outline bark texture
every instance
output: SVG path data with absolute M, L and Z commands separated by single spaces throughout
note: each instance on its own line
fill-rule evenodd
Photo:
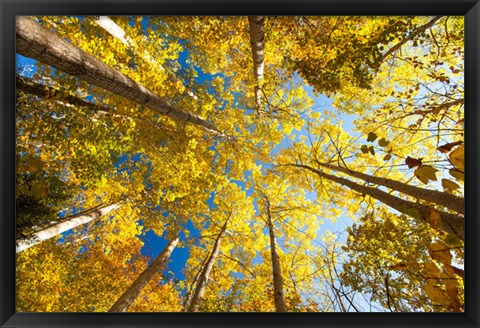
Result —
M 464 199 L 450 194 L 434 190 L 426 189 L 410 185 L 390 179 L 373 176 L 347 169 L 347 168 L 329 164 L 318 164 L 323 167 L 331 169 L 336 171 L 345 173 L 349 175 L 363 180 L 366 182 L 384 186 L 410 196 L 430 202 L 449 208 L 459 213 L 464 214 Z
M 275 304 L 276 312 L 288 312 L 287 308 L 284 295 L 285 295 L 283 285 L 284 285 L 281 271 L 280 260 L 277 251 L 276 242 L 276 238 L 272 220 L 270 208 L 270 204 L 268 200 L 266 200 L 267 214 L 267 223 L 269 231 L 270 239 L 270 243 L 272 264 L 272 268 L 274 288 L 274 300 Z
M 150 264 L 140 275 L 116 302 L 109 310 L 108 312 L 126 312 L 131 305 L 156 273 L 163 270 L 173 251 L 178 243 L 179 239 L 180 238 L 176 237 L 170 241 L 164 249 Z
M 255 99 L 257 108 L 261 108 L 262 104 L 261 99 L 261 92 L 262 94 L 261 85 L 264 74 L 264 16 L 248 16 L 249 24 L 250 41 L 252 49 L 252 55 L 254 66 L 254 74 L 257 85 L 254 91 L 255 95 Z
M 227 137 L 198 115 L 175 107 L 167 100 L 155 94 L 150 90 L 118 71 L 110 67 L 96 58 L 73 45 L 60 37 L 55 33 L 43 27 L 26 16 L 16 16 L 16 51 L 21 55 L 35 59 L 104 89 L 170 117 L 178 121 L 189 122 L 197 125 L 210 132 L 223 137 Z
M 405 200 L 389 194 L 377 188 L 368 187 L 354 182 L 347 179 L 331 175 L 306 165 L 298 164 L 290 164 L 293 166 L 303 168 L 315 173 L 319 176 L 348 187 L 353 190 L 372 197 L 398 211 L 413 218 L 418 219 L 414 214 L 418 213 L 421 219 L 437 230 L 448 233 L 453 233 L 462 240 L 464 240 L 464 219 L 457 215 L 440 211 L 435 211 L 438 215 L 439 222 L 433 225 L 430 218 L 432 207 Z
M 67 220 L 60 222 L 54 224 L 33 234 L 31 239 L 19 242 L 16 248 L 16 254 L 41 242 L 54 237 L 64 232 L 84 224 L 92 221 L 100 217 L 104 216 L 113 211 L 119 208 L 123 203 L 119 202 L 93 210 L 87 213 L 72 216 Z
M 216 239 L 211 252 L 207 261 L 197 281 L 197 285 L 191 301 L 189 306 L 186 312 L 196 312 L 200 306 L 200 302 L 204 294 L 209 275 L 213 267 L 218 255 L 222 238 L 226 230 L 230 217 L 230 215 L 223 225 Z

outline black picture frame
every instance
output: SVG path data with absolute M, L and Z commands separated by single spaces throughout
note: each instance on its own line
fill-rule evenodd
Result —
M 377 0 L 287 0 L 279 1 L 257 0 L 197 0 L 116 1 L 104 0 L 100 1 L 78 0 L 68 1 L 0 0 L 1 41 L 0 46 L 1 73 L 0 97 L 1 101 L 0 164 L 1 195 L 0 202 L 0 260 L 0 327 L 201 327 L 220 326 L 255 327 L 276 326 L 333 327 L 479 327 L 479 241 L 479 205 L 480 131 L 480 76 L 479 72 L 480 50 L 480 5 L 477 0 L 395 0 L 391 1 Z M 465 190 L 466 206 L 465 313 L 313 313 L 164 313 L 15 313 L 15 151 L 15 15 L 63 15 L 67 14 L 84 15 L 230 15 L 451 15 L 465 15 L 465 90 L 466 175 Z

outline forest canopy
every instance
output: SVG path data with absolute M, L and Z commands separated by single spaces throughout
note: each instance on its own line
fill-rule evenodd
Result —
M 464 312 L 464 17 L 448 16 L 70 16 L 16 16 L 16 311 L 27 312 Z

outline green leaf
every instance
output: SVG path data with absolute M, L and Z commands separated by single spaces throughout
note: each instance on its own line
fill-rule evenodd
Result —
M 370 146 L 368 149 L 371 154 L 374 155 L 375 155 L 375 152 L 373 146 Z
M 362 153 L 367 154 L 369 150 L 368 146 L 366 145 L 362 145 L 361 148 Z
M 369 134 L 368 132 L 367 140 L 368 142 L 372 142 L 376 140 L 377 136 L 375 133 L 371 132 Z

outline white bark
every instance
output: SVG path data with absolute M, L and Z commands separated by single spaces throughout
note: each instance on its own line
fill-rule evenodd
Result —
M 261 100 L 261 96 L 262 92 L 261 88 L 261 84 L 263 80 L 264 72 L 264 16 L 248 16 L 249 22 L 250 41 L 252 49 L 252 55 L 254 66 L 254 74 L 256 82 L 259 85 L 255 87 L 255 99 L 257 108 L 261 108 L 262 105 Z
M 111 205 L 96 209 L 88 213 L 79 215 L 73 215 L 70 219 L 60 222 L 56 223 L 33 234 L 31 238 L 27 240 L 19 242 L 16 249 L 16 254 L 39 243 L 46 240 L 54 237 L 64 232 L 74 228 L 92 221 L 100 217 L 104 216 L 113 211 L 119 208 L 123 203 L 119 202 Z

